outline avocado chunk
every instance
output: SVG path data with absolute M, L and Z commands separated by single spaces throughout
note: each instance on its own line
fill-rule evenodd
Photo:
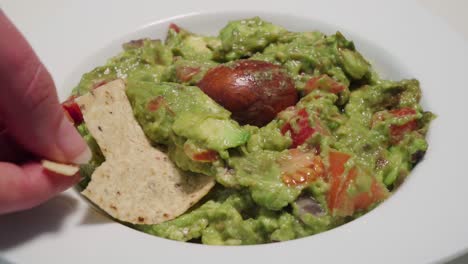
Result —
M 260 52 L 271 43 L 277 41 L 280 36 L 287 31 L 283 28 L 262 20 L 258 17 L 254 17 L 254 18 L 229 22 L 227 26 L 222 29 L 219 34 L 219 38 L 222 43 L 222 48 L 221 52 L 225 53 L 225 59 L 229 61 L 253 55 L 256 52 Z
M 198 115 L 190 113 L 185 113 L 178 117 L 172 127 L 173 130 L 177 135 L 195 140 L 210 149 L 218 151 L 221 151 L 242 145 L 249 139 L 249 133 L 241 128 L 235 121 L 227 119 L 208 118 Z

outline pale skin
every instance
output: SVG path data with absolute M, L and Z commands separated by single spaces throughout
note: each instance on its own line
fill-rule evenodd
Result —
M 80 175 L 69 177 L 56 174 L 47 171 L 41 166 L 40 159 L 46 159 L 66 163 L 80 164 L 89 161 L 91 154 L 88 147 L 64 113 L 57 96 L 55 85 L 51 76 L 24 37 L 0 9 L 0 135 L 0 214 L 8 213 L 31 208 L 40 204 L 77 183 Z

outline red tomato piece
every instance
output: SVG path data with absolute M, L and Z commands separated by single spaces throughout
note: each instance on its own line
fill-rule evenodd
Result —
M 359 193 L 352 197 L 348 194 L 348 190 L 358 176 L 364 172 L 358 167 L 354 167 L 350 169 L 347 175 L 343 175 L 345 171 L 345 163 L 352 157 L 348 154 L 335 151 L 330 151 L 329 156 L 329 177 L 330 188 L 327 199 L 329 210 L 342 216 L 348 216 L 353 215 L 356 210 L 364 210 L 373 204 L 382 200 L 389 194 L 385 187 L 381 184 L 371 175 L 363 175 L 365 176 L 372 177 L 372 181 L 370 189 L 368 192 Z
M 342 185 L 344 180 L 342 176 L 345 170 L 345 163 L 352 157 L 348 154 L 336 151 L 329 151 L 329 166 L 328 170 L 329 174 L 330 189 L 327 197 L 329 209 L 332 211 L 338 207 L 338 203 L 339 197 L 342 192 Z
M 191 160 L 199 162 L 213 162 L 217 160 L 218 158 L 218 154 L 216 151 L 208 149 L 201 148 L 193 144 L 186 144 L 188 143 L 184 144 L 184 152 Z
M 148 111 L 153 112 L 154 112 L 161 108 L 162 107 L 164 107 L 170 114 L 175 115 L 175 114 L 171 109 L 167 103 L 163 96 L 157 96 L 157 97 L 153 99 L 148 102 L 146 107 Z
M 192 156 L 192 160 L 202 162 L 213 162 L 217 160 L 218 158 L 218 154 L 216 151 L 212 150 L 208 150 L 201 152 L 197 153 Z
M 292 128 L 290 124 L 291 123 L 286 123 L 281 127 L 280 131 L 283 135 L 287 133 L 287 132 L 292 130 Z
M 405 108 L 393 109 L 389 111 L 389 112 L 394 115 L 400 117 L 411 115 L 415 115 L 416 114 L 416 110 L 413 109 L 408 107 L 403 107 Z
M 200 72 L 200 68 L 198 67 L 193 67 L 183 66 L 181 67 L 177 67 L 176 70 L 176 75 L 177 79 L 183 82 L 185 82 L 190 81 L 192 77 Z
M 336 196 L 336 201 L 335 206 L 333 210 L 341 215 L 345 216 L 353 214 L 355 209 L 354 206 L 354 200 L 349 197 L 347 193 L 347 190 L 358 175 L 358 171 L 356 167 L 352 167 L 349 171 L 340 188 L 339 191 Z
M 81 110 L 79 106 L 75 101 L 76 96 L 71 96 L 70 98 L 65 101 L 65 102 L 61 104 L 69 120 L 75 124 L 75 126 L 77 126 L 84 122 L 83 116 Z
M 373 180 L 370 192 L 368 193 L 361 193 L 357 195 L 353 198 L 354 209 L 357 210 L 364 210 L 376 202 L 383 200 L 387 195 L 387 192 L 382 185 L 378 183 L 374 178 Z
M 166 103 L 163 96 L 157 96 L 157 97 L 148 102 L 147 106 L 147 110 L 151 112 L 154 112 L 158 110 L 161 106 L 165 106 Z
M 289 186 L 295 186 L 307 183 L 310 183 L 314 181 L 318 178 L 323 178 L 325 174 L 325 168 L 321 158 L 313 152 L 303 152 L 298 149 L 291 149 L 288 156 L 284 157 L 278 161 L 281 171 L 282 178 L 283 182 Z
M 173 23 L 170 23 L 169 28 L 170 29 L 174 30 L 176 33 L 179 33 L 181 29 L 180 28 L 179 26 Z
M 397 143 L 401 141 L 406 133 L 416 130 L 418 126 L 417 120 L 412 120 L 402 125 L 391 125 L 390 130 L 390 134 L 392 143 Z
M 337 94 L 345 90 L 346 88 L 344 85 L 338 82 L 329 76 L 325 74 L 319 76 L 317 76 L 310 79 L 306 84 L 304 90 L 306 95 L 307 94 L 308 94 L 314 90 L 318 89 L 332 93 Z
M 304 109 L 300 109 L 297 114 L 297 119 L 296 124 L 298 128 L 293 130 L 293 126 L 289 123 L 284 124 L 282 128 L 281 127 L 281 132 L 283 135 L 290 131 L 292 140 L 293 142 L 291 147 L 294 148 L 304 143 L 316 130 L 310 126 L 309 117 L 309 116 L 308 112 Z
M 402 140 L 405 134 L 412 131 L 416 130 L 418 128 L 418 124 L 416 119 L 413 119 L 404 124 L 400 125 L 391 125 L 390 130 L 391 141 L 394 145 L 395 144 Z M 413 109 L 408 107 L 403 108 L 395 109 L 388 111 L 392 114 L 397 117 L 404 117 L 414 115 L 416 114 L 416 110 Z

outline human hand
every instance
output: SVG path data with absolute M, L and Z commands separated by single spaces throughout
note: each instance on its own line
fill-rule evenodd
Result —
M 56 194 L 70 187 L 79 180 L 79 175 L 68 177 L 51 173 L 44 170 L 38 160 L 43 158 L 59 162 L 80 164 L 88 162 L 91 157 L 91 153 L 88 147 L 76 130 L 66 117 L 58 100 L 54 83 L 50 75 L 28 43 L 0 9 L 0 176 L 0 214 L 31 208 L 47 200 Z

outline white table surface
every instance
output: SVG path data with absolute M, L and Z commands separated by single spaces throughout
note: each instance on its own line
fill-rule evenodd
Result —
M 468 44 L 468 0 L 417 0 L 422 7 L 427 9 L 428 11 L 444 20 L 450 27 L 464 36 Z M 0 9 L 3 5 L 5 7 L 5 11 L 12 20 L 23 30 L 28 26 L 21 19 L 25 13 L 22 12 L 31 12 L 31 10 L 26 10 L 19 8 L 14 8 L 13 4 L 7 2 L 12 2 L 16 0 L 0 0 Z M 468 251 L 465 255 L 456 258 L 447 264 L 464 264 L 468 263 Z M 0 259 L 0 264 L 8 263 L 1 259 Z M 50 203 L 54 203 L 53 199 Z M 26 31 L 26 35 L 28 35 Z

